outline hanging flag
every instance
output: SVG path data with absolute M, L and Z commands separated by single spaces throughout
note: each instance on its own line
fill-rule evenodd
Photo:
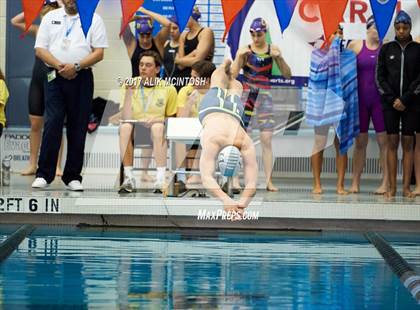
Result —
M 143 5 L 144 1 L 145 0 L 121 0 L 121 4 L 123 19 L 121 27 L 120 36 L 122 35 L 129 23 L 131 19 L 138 9 Z
M 196 0 L 173 0 L 173 4 L 178 22 L 179 30 L 181 32 L 184 30 L 192 13 Z
M 90 1 L 82 0 L 76 0 L 77 5 L 81 22 L 83 31 L 85 36 L 86 37 L 91 26 L 94 14 L 97 6 L 99 2 L 99 0 L 88 0 Z
M 370 3 L 373 14 L 375 21 L 376 26 L 380 40 L 383 40 L 388 30 L 397 4 L 397 0 L 370 0 Z
M 239 12 L 240 12 L 247 2 L 247 0 L 221 0 L 224 18 L 225 26 L 225 31 L 222 38 L 222 42 L 224 42 L 227 34 L 229 31 L 235 19 Z
M 293 15 L 297 2 L 297 0 L 274 0 L 274 3 L 276 11 L 277 17 L 278 17 L 282 33 L 286 30 L 289 25 Z
M 32 24 L 39 14 L 43 6 L 44 2 L 44 0 L 22 0 L 22 4 L 25 20 L 25 30 L 22 36 L 24 36 L 27 32 Z
M 247 0 L 246 4 L 245 5 L 239 13 L 238 13 L 236 18 L 231 26 L 227 40 L 227 43 L 230 48 L 231 55 L 232 59 L 234 59 L 236 55 L 236 53 L 239 47 L 239 43 L 243 25 L 250 10 L 255 0 Z
M 338 27 L 340 22 L 343 21 L 343 17 L 345 10 L 347 6 L 348 0 L 336 0 L 332 1 L 328 0 L 318 0 L 318 2 L 324 33 L 325 40 L 328 41 L 331 36 L 335 33 Z

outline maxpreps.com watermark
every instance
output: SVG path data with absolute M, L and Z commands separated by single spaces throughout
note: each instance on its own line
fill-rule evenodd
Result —
M 197 216 L 197 220 L 229 220 L 227 221 L 240 219 L 241 220 L 258 220 L 259 216 L 259 211 L 245 211 L 241 213 L 234 211 L 226 211 L 222 209 L 214 210 L 211 211 L 203 209 L 199 209 Z

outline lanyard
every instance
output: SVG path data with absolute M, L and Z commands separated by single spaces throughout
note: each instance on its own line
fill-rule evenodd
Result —
M 146 113 L 147 113 L 149 107 L 153 98 L 154 93 L 155 89 L 153 89 L 149 95 L 148 94 L 147 98 L 145 96 L 144 87 L 142 84 L 140 87 L 142 99 L 143 108 L 143 112 Z M 147 101 L 145 100 L 147 99 Z
M 67 27 L 67 23 L 67 18 L 66 20 L 66 28 L 67 28 L 66 31 L 65 37 L 68 38 L 70 34 L 71 33 L 74 26 L 77 20 L 78 19 L 71 19 L 73 20 L 71 26 L 69 27 Z

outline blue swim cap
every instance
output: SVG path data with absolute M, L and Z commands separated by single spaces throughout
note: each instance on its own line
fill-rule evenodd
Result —
M 267 30 L 267 25 L 264 19 L 260 17 L 255 19 L 254 19 L 251 24 L 250 29 L 251 32 L 266 32 Z
M 139 20 L 137 20 L 136 25 L 136 30 L 137 34 L 143 34 L 152 33 L 153 29 L 153 23 L 152 19 L 148 16 L 141 16 Z
M 412 24 L 411 18 L 405 11 L 401 10 L 400 10 L 397 15 L 394 21 L 394 25 L 401 23 L 410 25 L 411 28 Z
M 193 9 L 193 11 L 191 17 L 196 21 L 197 21 L 201 18 L 201 14 L 198 8 L 199 7 L 195 5 Z
M 178 26 L 178 21 L 176 16 L 174 15 L 173 15 L 170 17 L 169 18 L 170 21 Z

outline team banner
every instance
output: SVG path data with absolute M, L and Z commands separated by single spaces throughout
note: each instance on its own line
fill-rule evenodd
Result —
M 44 3 L 44 0 L 22 0 L 22 3 L 25 20 L 25 30 L 21 37 L 23 37 L 27 32 L 34 21 L 36 19 L 42 8 Z
M 298 0 L 274 0 L 275 10 L 276 8 L 276 13 L 280 23 L 280 26 L 283 33 L 286 30 L 289 25 L 293 15 Z
M 247 0 L 221 0 L 224 18 L 225 26 L 225 32 L 224 32 L 222 40 L 224 41 L 235 19 L 239 12 L 240 12 L 247 2 Z
M 380 40 L 383 40 L 388 30 L 391 23 L 394 12 L 397 4 L 397 0 L 370 0 L 370 2 L 379 36 Z
M 99 0 L 92 0 L 88 1 L 82 0 L 76 0 L 77 5 L 81 22 L 83 31 L 86 38 L 88 33 L 91 26 L 93 17 L 96 9 L 99 2 Z
M 315 49 L 322 46 L 325 40 L 323 22 L 330 17 L 336 20 L 331 25 L 331 31 L 335 31 L 339 22 L 344 20 L 344 27 L 349 24 L 360 25 L 364 30 L 367 19 L 373 14 L 369 0 L 348 0 L 346 6 L 331 5 L 332 1 L 326 1 L 329 5 L 328 10 L 321 19 L 320 8 L 316 0 L 298 0 L 287 30 L 282 34 L 279 18 L 276 13 L 274 1 L 258 1 L 248 0 L 244 8 L 240 11 L 231 27 L 226 42 L 225 57 L 234 58 L 239 47 L 250 44 L 252 39 L 249 33 L 249 28 L 252 20 L 258 17 L 263 17 L 267 23 L 270 34 L 271 42 L 279 47 L 284 58 L 292 70 L 292 78 L 286 85 L 299 86 L 306 86 L 309 73 L 311 52 Z M 411 17 L 413 22 L 412 31 L 413 38 L 420 36 L 420 2 L 411 0 L 403 0 L 397 3 L 397 10 L 404 9 Z M 391 40 L 395 37 L 393 27 L 389 27 L 384 39 Z M 276 86 L 276 81 L 282 81 L 273 77 L 272 81 Z M 350 36 L 346 41 L 353 40 Z M 343 10 L 344 14 L 338 11 Z M 335 14 L 339 16 L 329 16 Z
M 121 27 L 120 36 L 122 35 L 129 23 L 131 19 L 138 9 L 143 5 L 144 1 L 145 0 L 121 0 L 121 5 L 123 20 Z M 86 0 L 81 0 L 84 1 Z
M 191 15 L 193 8 L 195 4 L 196 0 L 171 0 L 173 1 L 173 5 L 175 10 L 178 23 L 179 29 L 182 32 L 185 28 L 187 24 L 188 20 Z
M 348 0 L 336 0 L 332 1 L 326 0 L 318 0 L 319 7 L 324 33 L 324 37 L 327 42 L 331 35 L 335 33 L 340 22 L 343 21 L 343 15 L 347 6 Z

